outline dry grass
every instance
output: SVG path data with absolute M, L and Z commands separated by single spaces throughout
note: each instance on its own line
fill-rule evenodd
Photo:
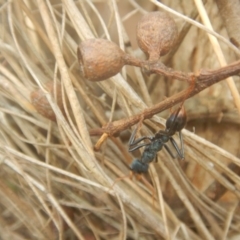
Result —
M 224 82 L 219 83 L 185 102 L 189 119 L 188 130 L 183 131 L 186 157 L 184 161 L 172 160 L 164 150 L 158 154 L 158 162 L 150 164 L 150 171 L 143 179 L 154 186 L 155 194 L 142 182 L 126 178 L 113 184 L 118 177 L 127 176 L 133 156 L 127 151 L 127 144 L 131 131 L 122 132 L 119 137 L 108 139 L 99 152 L 94 152 L 93 147 L 98 138 L 89 136 L 89 129 L 100 127 L 108 122 L 131 116 L 187 87 L 183 82 L 158 76 L 144 77 L 139 69 L 131 67 L 124 68 L 120 74 L 102 82 L 87 82 L 80 78 L 76 54 L 77 45 L 81 40 L 97 37 L 110 39 L 119 44 L 122 49 L 140 58 L 145 58 L 137 46 L 135 36 L 135 29 L 138 19 L 147 12 L 157 10 L 156 1 L 74 0 L 51 1 L 47 0 L 14 0 L 1 2 L 0 83 L 1 156 L 0 187 L 0 239 L 183 239 L 232 239 L 239 236 L 239 225 L 240 213 L 239 209 L 240 185 L 239 116 L 233 104 L 239 105 L 238 98 L 239 80 L 236 78 L 236 89 L 230 78 L 230 90 Z M 168 66 L 185 72 L 196 71 L 204 68 L 213 69 L 239 58 L 233 50 L 233 46 L 215 38 L 210 42 L 205 28 L 201 29 L 187 22 L 180 16 L 171 15 L 176 20 L 180 34 L 185 28 L 185 34 L 176 51 L 162 59 Z M 163 4 L 186 16 L 200 15 L 205 21 L 208 17 L 216 33 L 226 38 L 227 34 L 215 3 L 208 2 L 204 8 L 196 7 L 192 1 L 179 1 L 164 0 Z M 57 117 L 57 122 L 51 122 L 37 113 L 30 100 L 30 93 L 37 88 L 43 89 Z M 62 114 L 51 95 L 45 90 L 44 84 L 50 81 L 61 83 L 66 117 Z M 153 135 L 165 121 L 159 116 L 154 116 L 153 120 L 147 120 L 141 130 L 141 134 Z M 235 100 L 231 97 L 230 91 L 234 92 Z M 169 111 L 160 116 L 167 117 Z M 192 133 L 192 126 L 196 132 Z

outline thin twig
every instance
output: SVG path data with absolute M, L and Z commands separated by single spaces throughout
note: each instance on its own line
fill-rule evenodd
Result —
M 194 77 L 195 81 L 195 87 L 189 91 L 189 89 L 184 90 L 177 94 L 153 106 L 148 108 L 136 115 L 110 123 L 100 128 L 90 130 L 90 135 L 93 136 L 102 135 L 100 134 L 106 133 L 109 135 L 115 135 L 139 122 L 141 118 L 144 120 L 150 118 L 154 115 L 159 113 L 164 110 L 170 108 L 178 103 L 180 103 L 189 98 L 193 96 L 216 83 L 221 81 L 230 76 L 238 75 L 240 72 L 240 61 L 237 61 L 229 65 L 215 70 L 200 70 L 199 74 L 189 73 L 185 73 L 168 68 L 164 64 L 159 62 L 155 62 L 150 65 L 148 65 L 150 73 L 157 73 L 168 77 L 175 78 L 179 80 L 184 80 L 190 83 Z M 143 67 L 143 61 L 141 64 Z M 186 98 L 186 93 L 188 95 Z

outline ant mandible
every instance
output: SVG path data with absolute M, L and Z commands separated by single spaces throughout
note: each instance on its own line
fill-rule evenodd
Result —
M 146 136 L 136 139 L 135 138 L 138 127 L 134 130 L 130 138 L 129 143 L 129 152 L 134 151 L 142 147 L 145 147 L 144 151 L 139 159 L 134 159 L 130 166 L 131 172 L 138 174 L 146 173 L 148 171 L 149 165 L 157 156 L 157 153 L 164 147 L 172 158 L 176 158 L 166 143 L 170 140 L 170 141 L 175 149 L 179 158 L 184 159 L 184 149 L 182 136 L 181 131 L 184 127 L 186 123 L 187 119 L 185 110 L 183 106 L 181 106 L 173 112 L 169 117 L 166 122 L 166 126 L 165 130 L 161 130 L 156 133 L 155 136 L 150 137 Z M 179 148 L 176 142 L 173 138 L 173 135 L 177 132 L 179 132 L 179 136 L 181 144 L 181 148 Z M 151 142 L 145 143 L 137 144 L 146 139 Z

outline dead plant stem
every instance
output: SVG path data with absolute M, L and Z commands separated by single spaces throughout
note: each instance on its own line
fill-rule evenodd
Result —
M 116 135 L 122 131 L 132 126 L 137 123 L 142 119 L 144 120 L 150 118 L 154 115 L 159 113 L 164 110 L 170 108 L 178 103 L 180 103 L 193 96 L 216 83 L 221 81 L 230 76 L 238 75 L 240 72 L 240 61 L 237 61 L 229 65 L 215 70 L 201 70 L 197 73 L 185 73 L 180 71 L 176 71 L 170 68 L 167 68 L 163 63 L 157 62 L 152 63 L 148 63 L 148 69 L 149 73 L 155 73 L 180 80 L 186 81 L 191 84 L 192 79 L 195 78 L 195 84 L 194 88 L 190 89 L 191 87 L 178 93 L 155 105 L 151 107 L 147 108 L 138 114 L 133 116 L 112 122 L 107 124 L 101 128 L 94 129 L 90 130 L 90 135 L 93 136 L 102 135 L 100 134 L 106 133 L 110 136 Z M 146 68 L 143 62 L 138 64 Z

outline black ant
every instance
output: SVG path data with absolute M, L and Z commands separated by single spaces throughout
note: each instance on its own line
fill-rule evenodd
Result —
M 175 149 L 179 158 L 184 159 L 184 152 L 183 141 L 181 131 L 184 127 L 186 123 L 187 119 L 185 110 L 183 106 L 181 106 L 170 115 L 166 122 L 166 126 L 165 130 L 161 130 L 156 133 L 155 136 L 151 137 L 145 136 L 138 139 L 135 139 L 136 134 L 138 127 L 134 130 L 130 138 L 129 143 L 129 152 L 134 151 L 142 147 L 146 147 L 145 148 L 140 158 L 141 159 L 134 159 L 130 166 L 131 172 L 139 174 L 145 173 L 148 171 L 149 165 L 157 156 L 157 153 L 164 147 L 173 159 L 175 157 L 166 143 L 170 140 L 170 141 Z M 177 144 L 173 138 L 173 135 L 177 132 L 179 132 L 179 136 L 181 144 L 181 148 L 179 148 Z M 137 144 L 146 139 L 151 142 L 145 143 Z

